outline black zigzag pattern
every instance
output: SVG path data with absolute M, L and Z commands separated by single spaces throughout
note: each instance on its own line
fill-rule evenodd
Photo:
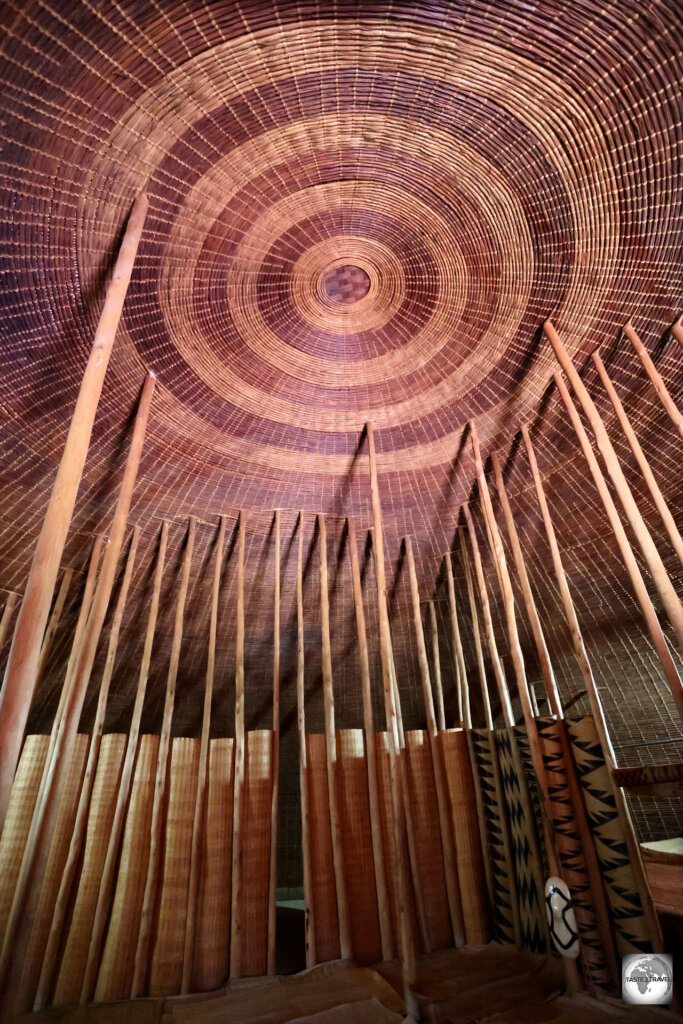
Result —
M 582 719 L 567 721 L 572 750 L 582 788 L 587 815 L 592 833 L 614 925 L 618 951 L 622 954 L 638 952 L 653 952 L 626 842 L 624 825 L 618 812 L 612 780 L 606 764 L 593 719 L 587 716 Z

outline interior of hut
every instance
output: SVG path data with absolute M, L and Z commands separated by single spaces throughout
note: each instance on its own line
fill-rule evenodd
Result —
M 673 0 L 8 0 L 0 7 L 2 105 L 0 436 L 0 1021 L 124 1024 L 388 1024 L 392 1022 L 646 1024 L 679 1020 L 676 975 L 683 963 L 683 604 L 683 485 L 683 295 L 681 287 L 682 7 Z

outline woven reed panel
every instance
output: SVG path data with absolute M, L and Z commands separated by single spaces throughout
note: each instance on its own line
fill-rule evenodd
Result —
M 94 1002 L 103 1002 L 129 997 L 133 980 L 135 953 L 137 944 L 149 855 L 150 832 L 159 737 L 152 735 L 140 736 L 136 762 L 124 832 L 117 879 L 108 929 L 101 957 Z
M 210 743 L 203 845 L 195 940 L 195 951 L 193 977 L 193 991 L 210 991 L 221 986 L 228 975 L 230 928 L 234 755 L 234 741 L 230 739 L 216 739 Z
M 179 993 L 181 989 L 192 840 L 195 807 L 197 798 L 197 777 L 199 761 L 199 741 L 181 737 L 173 739 L 170 764 L 170 787 L 167 806 L 163 848 L 163 868 L 159 881 L 158 913 L 155 940 L 151 960 L 149 991 L 151 995 L 169 995 Z
M 62 956 L 53 1001 L 55 1005 L 79 1002 L 82 982 L 86 966 L 93 921 L 117 798 L 118 786 L 127 737 L 121 734 L 108 734 L 102 737 L 90 802 L 82 864 L 77 881 L 77 890 Z
M 352 948 L 354 959 L 362 964 L 372 964 L 382 960 L 369 805 L 367 764 L 363 729 L 337 730 L 337 746 L 339 785 L 339 807 Z
M 272 733 L 269 729 L 246 732 L 245 780 L 242 829 L 242 888 L 241 971 L 244 976 L 261 976 L 267 973 L 267 941 L 270 843 L 270 822 L 272 791 Z
M 34 918 L 28 947 L 21 971 L 21 979 L 14 1012 L 28 1012 L 32 1007 L 40 973 L 64 866 L 68 855 L 90 740 L 89 736 L 77 733 L 61 802 L 58 810 L 51 844 Z
M 34 809 L 42 776 L 49 740 L 48 736 L 30 735 L 26 738 L 14 781 L 0 841 L 0 939 L 4 938 L 4 934 L 10 912 Z
M 307 774 L 309 803 L 309 831 L 311 854 L 312 895 L 315 936 L 315 962 L 320 963 L 340 957 L 339 931 L 330 821 L 325 735 L 320 733 L 306 735 L 308 766 Z

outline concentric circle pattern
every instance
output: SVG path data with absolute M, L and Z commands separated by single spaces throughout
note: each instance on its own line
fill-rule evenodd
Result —
M 147 191 L 150 210 L 100 408 L 74 532 L 89 533 L 106 521 L 115 492 L 123 435 L 147 368 L 157 371 L 159 381 L 135 506 L 137 520 L 155 529 L 161 517 L 197 514 L 209 522 L 228 509 L 267 514 L 273 509 L 355 515 L 363 527 L 371 523 L 365 455 L 357 457 L 364 424 L 374 422 L 388 547 L 393 559 L 406 532 L 414 537 L 423 581 L 431 587 L 441 553 L 451 545 L 459 504 L 469 496 L 474 471 L 463 429 L 475 417 L 484 450 L 507 452 L 521 423 L 535 424 L 543 473 L 554 473 L 566 536 L 595 541 L 600 532 L 580 456 L 547 391 L 556 365 L 540 328 L 551 315 L 577 363 L 602 342 L 619 386 L 628 388 L 645 431 L 659 416 L 618 332 L 630 316 L 652 350 L 681 309 L 680 165 L 674 156 L 681 139 L 680 6 L 670 0 L 563 3 L 552 0 L 390 0 L 267 0 L 44 2 L 5 4 L 2 74 L 6 176 L 0 197 L 4 246 L 0 368 L 4 443 L 2 562 L 7 586 L 21 586 L 86 359 L 114 250 L 135 194 Z M 512 494 L 528 491 L 528 476 L 512 469 Z M 664 448 L 652 456 L 669 479 Z M 667 370 L 675 390 L 677 363 Z

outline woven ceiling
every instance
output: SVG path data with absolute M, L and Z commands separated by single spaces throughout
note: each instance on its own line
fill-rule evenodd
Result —
M 511 445 L 522 422 L 531 427 L 584 624 L 610 669 L 600 676 L 619 739 L 676 734 L 661 681 L 597 496 L 551 383 L 556 364 L 540 327 L 550 315 L 579 367 L 598 343 L 675 514 L 681 511 L 680 452 L 647 379 L 619 328 L 631 317 L 675 397 L 682 393 L 681 357 L 666 333 L 683 306 L 680 277 L 681 8 L 674 2 L 494 2 L 184 0 L 100 2 L 9 0 L 3 5 L 2 90 L 5 177 L 0 195 L 2 230 L 0 561 L 3 588 L 21 590 L 58 462 L 118 239 L 136 193 L 148 192 L 150 209 L 104 391 L 64 563 L 83 568 L 93 533 L 108 526 L 144 372 L 153 367 L 159 381 L 131 518 L 142 526 L 149 546 L 123 635 L 134 645 L 148 598 L 151 560 L 161 519 L 170 518 L 179 550 L 187 514 L 198 515 L 201 527 L 186 645 L 186 701 L 180 688 L 176 730 L 197 728 L 208 616 L 209 560 L 219 514 L 247 511 L 249 597 L 247 691 L 258 695 L 251 724 L 266 720 L 272 636 L 272 509 L 283 509 L 283 642 L 285 662 L 292 657 L 293 535 L 298 510 L 330 513 L 330 551 L 341 543 L 344 514 L 371 526 L 364 423 L 375 423 L 400 672 L 408 716 L 420 714 L 400 542 L 412 535 L 424 598 L 431 596 L 475 473 L 464 426 L 475 417 L 484 452 L 500 451 L 567 697 L 578 689 L 524 456 Z M 350 576 L 342 549 L 334 577 L 333 614 L 340 724 L 359 724 Z M 657 540 L 664 537 L 591 369 L 583 375 L 605 416 Z M 113 691 L 113 727 L 127 708 L 139 656 L 131 647 Z M 34 726 L 46 727 L 60 676 L 56 666 L 36 706 Z M 307 610 L 312 630 L 319 629 L 312 515 Z M 631 712 L 617 711 L 621 686 L 635 664 L 642 683 Z M 170 579 L 159 659 L 158 708 L 175 591 Z M 226 619 L 222 708 L 231 706 L 231 636 Z M 319 706 L 318 635 L 312 631 L 310 696 Z M 367 566 L 368 614 L 374 616 L 372 565 Z M 446 692 L 451 671 L 442 611 Z M 234 597 L 234 563 L 226 569 L 227 592 Z M 675 558 L 662 550 L 678 583 Z

